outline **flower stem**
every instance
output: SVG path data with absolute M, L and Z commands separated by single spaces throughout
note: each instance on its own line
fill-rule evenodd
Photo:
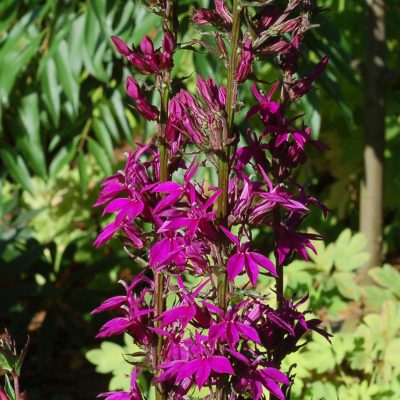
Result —
M 228 194 L 229 174 L 230 140 L 234 134 L 234 123 L 235 105 L 237 88 L 237 84 L 234 80 L 234 76 L 237 63 L 237 54 L 236 50 L 238 45 L 241 21 L 241 9 L 239 6 L 239 0 L 233 0 L 233 23 L 231 35 L 231 50 L 229 63 L 226 106 L 227 124 L 227 130 L 226 137 L 222 137 L 222 144 L 223 148 L 218 160 L 218 186 L 221 191 L 221 194 L 218 199 L 217 208 L 217 215 L 220 223 L 225 225 L 228 212 Z M 228 282 L 225 270 L 224 272 L 218 275 L 218 294 L 220 307 L 226 309 L 226 298 Z
M 159 88 L 161 96 L 161 104 L 159 130 L 160 166 L 160 182 L 164 182 L 169 179 L 168 162 L 168 149 L 165 140 L 165 133 L 168 116 L 168 110 L 170 94 L 169 89 L 169 80 L 170 78 L 169 73 L 159 78 Z M 156 272 L 154 278 L 155 283 L 154 292 L 154 317 L 156 318 L 164 312 L 166 308 L 166 303 L 164 294 L 165 278 L 162 272 Z M 160 363 L 163 341 L 163 337 L 160 335 L 156 335 L 155 345 L 153 349 L 153 367 L 156 372 Z M 167 395 L 165 391 L 162 383 L 158 383 L 155 388 L 156 390 L 156 400 L 165 400 Z M 154 324 L 159 329 L 161 321 L 157 320 Z
M 158 85 L 161 97 L 160 118 L 158 127 L 158 131 L 160 154 L 160 182 L 165 182 L 170 178 L 169 174 L 168 155 L 168 147 L 165 139 L 165 135 L 168 118 L 170 95 L 171 97 L 170 88 L 171 80 L 169 71 L 158 77 Z M 164 294 L 165 278 L 163 272 L 156 272 L 154 278 L 155 282 L 154 293 L 154 318 L 159 316 L 166 310 L 166 302 Z M 168 30 L 173 35 L 176 43 L 177 20 L 174 1 L 167 1 L 165 15 L 163 23 L 164 30 Z M 153 351 L 153 367 L 157 375 L 158 367 L 160 363 L 163 344 L 163 337 L 157 334 Z M 167 400 L 167 395 L 163 383 L 159 383 L 155 386 L 156 400 Z M 154 325 L 158 328 L 160 328 L 161 321 L 157 320 Z
M 241 8 L 239 5 L 239 0 L 233 0 L 233 7 L 232 12 L 233 16 L 233 20 L 231 36 L 231 48 L 229 60 L 226 107 L 225 108 L 227 119 L 227 132 L 222 134 L 222 150 L 218 160 L 218 186 L 222 194 L 218 197 L 217 209 L 218 222 L 226 226 L 227 222 L 228 208 L 229 161 L 230 157 L 230 146 L 231 140 L 235 134 L 234 129 L 234 121 L 237 86 L 237 82 L 234 81 L 234 76 L 237 64 L 237 50 L 240 36 L 241 20 Z M 220 307 L 225 310 L 227 306 L 227 302 L 228 282 L 226 269 L 218 275 L 218 282 L 217 286 L 218 294 L 218 302 Z M 218 390 L 217 396 L 218 400 L 226 400 L 228 394 L 226 388 L 223 384 Z
M 14 372 L 12 375 L 13 379 L 13 381 L 15 396 L 16 400 L 20 400 L 21 398 L 19 382 L 19 378 L 18 374 Z

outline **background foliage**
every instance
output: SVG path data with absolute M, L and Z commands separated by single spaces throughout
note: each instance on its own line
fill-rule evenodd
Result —
M 123 88 L 124 78 L 129 72 L 111 45 L 110 35 L 114 34 L 136 44 L 145 33 L 157 41 L 160 31 L 159 20 L 134 1 L 76 0 L 48 1 L 2 0 L 0 7 L 0 328 L 7 326 L 21 344 L 28 330 L 32 338 L 23 383 L 29 390 L 31 399 L 90 399 L 108 387 L 116 389 L 125 384 L 122 355 L 135 351 L 122 342 L 104 342 L 101 346 L 92 339 L 101 321 L 88 313 L 97 303 L 119 289 L 115 283 L 120 278 L 129 279 L 139 268 L 117 244 L 95 251 L 92 244 L 100 227 L 97 211 L 91 207 L 98 192 L 99 182 L 121 166 L 123 155 L 136 142 L 145 141 L 153 127 L 143 123 L 127 105 Z M 307 36 L 307 51 L 311 62 L 326 54 L 331 60 L 326 76 L 320 80 L 318 88 L 299 105 L 313 129 L 331 148 L 323 157 L 314 158 L 301 177 L 332 210 L 327 222 L 316 215 L 305 222 L 306 226 L 324 235 L 326 244 L 320 244 L 318 257 L 310 254 L 310 262 L 296 262 L 287 269 L 287 291 L 301 295 L 307 287 L 313 287 L 306 307 L 318 313 L 335 336 L 332 347 L 315 339 L 306 345 L 295 357 L 297 380 L 292 392 L 293 399 L 395 399 L 400 390 L 400 370 L 396 362 L 400 357 L 400 279 L 399 268 L 400 228 L 399 207 L 400 179 L 397 172 L 400 153 L 399 80 L 394 80 L 388 91 L 385 207 L 385 246 L 387 263 L 372 270 L 373 285 L 359 286 L 357 272 L 367 256 L 362 235 L 357 234 L 359 189 L 362 163 L 363 86 L 362 77 L 365 42 L 363 2 L 327 0 L 323 5 L 328 9 L 319 19 L 320 27 Z M 175 77 L 189 77 L 194 69 L 204 76 L 210 74 L 219 83 L 223 67 L 205 54 L 181 51 L 175 61 Z M 399 5 L 393 0 L 387 2 L 389 67 L 399 65 L 398 39 Z M 179 0 L 181 28 L 180 39 L 185 41 L 192 9 L 198 5 L 207 7 L 208 0 L 197 2 Z M 274 80 L 274 66 L 272 62 L 258 65 L 257 76 L 267 81 Z M 268 245 L 268 239 L 260 231 L 256 239 Z M 261 280 L 266 290 L 270 282 Z

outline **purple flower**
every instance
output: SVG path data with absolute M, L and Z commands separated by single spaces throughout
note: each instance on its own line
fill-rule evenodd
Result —
M 238 67 L 237 67 L 234 78 L 238 83 L 240 83 L 244 82 L 247 78 L 252 66 L 253 59 L 252 42 L 249 40 L 247 40 L 244 45 L 241 54 L 241 56 Z
M 177 210 L 171 214 L 168 220 L 164 222 L 157 232 L 158 233 L 162 233 L 171 230 L 177 230 L 185 227 L 186 233 L 190 239 L 194 238 L 198 230 L 205 235 L 211 237 L 215 237 L 216 235 L 212 222 L 214 221 L 216 214 L 215 210 L 209 211 L 220 194 L 220 190 L 217 191 L 212 195 L 203 203 L 203 201 L 196 191 L 194 185 L 189 185 L 188 189 L 189 191 L 190 209 L 186 212 L 181 212 Z
M 248 323 L 240 321 L 241 317 L 239 315 L 241 304 L 235 306 L 232 310 L 224 311 L 220 308 L 210 303 L 204 301 L 203 304 L 212 314 L 216 314 L 221 322 L 215 323 L 210 327 L 209 334 L 210 339 L 228 343 L 231 348 L 235 348 L 236 345 L 240 338 L 240 337 L 248 341 L 253 341 L 254 343 L 261 344 L 257 330 Z
M 326 67 L 327 58 L 323 58 L 305 77 L 297 75 L 304 32 L 311 26 L 308 17 L 316 11 L 302 0 L 290 0 L 284 9 L 275 4 L 265 4 L 252 15 L 252 37 L 240 31 L 246 15 L 230 8 L 225 0 L 215 0 L 213 10 L 196 10 L 193 19 L 200 25 L 211 25 L 216 29 L 207 29 L 207 36 L 214 35 L 216 52 L 230 70 L 229 88 L 219 87 L 211 77 L 198 77 L 195 94 L 176 87 L 184 87 L 185 81 L 174 78 L 171 73 L 175 51 L 189 44 L 177 44 L 176 18 L 174 7 L 169 8 L 168 2 L 151 1 L 150 9 L 161 17 L 164 36 L 158 49 L 148 35 L 143 37 L 138 47 L 128 45 L 118 37 L 112 37 L 115 48 L 141 74 L 150 75 L 147 80 L 160 93 L 160 107 L 153 106 L 135 78 L 128 77 L 125 90 L 141 116 L 156 123 L 155 136 L 146 144 L 137 144 L 136 149 L 128 154 L 125 168 L 104 181 L 95 206 L 103 206 L 103 215 L 113 214 L 113 219 L 102 229 L 94 244 L 99 247 L 117 234 L 127 252 L 143 266 L 143 270 L 129 285 L 123 282 L 126 293 L 105 301 L 91 313 L 112 312 L 112 318 L 102 326 L 97 336 L 101 338 L 127 333 L 146 355 L 141 364 L 166 395 L 177 400 L 185 400 L 195 385 L 228 393 L 230 398 L 249 397 L 260 400 L 268 390 L 275 398 L 284 399 L 291 383 L 287 375 L 275 368 L 287 354 L 298 350 L 300 339 L 312 329 L 329 339 L 330 335 L 320 327 L 320 321 L 297 309 L 306 300 L 287 300 L 277 284 L 278 307 L 274 308 L 266 297 L 234 286 L 236 276 L 246 273 L 252 285 L 256 286 L 261 267 L 277 277 L 276 267 L 290 262 L 296 254 L 307 259 L 309 250 L 316 251 L 311 241 L 320 239 L 319 235 L 301 232 L 301 224 L 315 205 L 325 213 L 327 209 L 315 198 L 306 194 L 304 187 L 295 181 L 295 168 L 306 162 L 310 145 L 322 150 L 322 145 L 312 140 L 311 130 L 302 121 L 302 115 L 292 116 L 291 104 L 311 89 L 313 83 Z M 262 59 L 273 55 L 283 75 L 264 94 L 253 84 L 256 104 L 250 108 L 244 121 L 235 117 L 243 106 L 237 99 L 244 99 L 241 83 L 248 79 L 255 57 Z M 270 227 L 272 247 L 261 252 L 275 252 L 276 264 L 253 247 L 254 228 Z M 107 392 L 98 396 L 110 400 L 142 400 L 135 369 L 132 374 L 130 391 Z M 209 49 L 213 44 L 201 36 L 194 42 Z M 200 166 L 212 170 L 213 174 L 201 180 Z M 184 286 L 193 279 L 202 282 L 196 287 Z M 247 133 L 246 145 L 239 147 L 242 133 Z M 255 114 L 258 118 L 257 124 L 245 126 Z M 217 174 L 218 187 L 209 184 Z M 239 32 L 233 31 L 234 22 L 239 22 Z M 226 46 L 231 38 L 237 48 Z M 237 63 L 229 66 L 232 55 Z M 228 93 L 232 104 L 227 107 Z M 237 236 L 230 232 L 238 229 Z
M 199 292 L 210 282 L 207 280 L 201 284 L 191 293 L 187 291 L 180 276 L 177 276 L 178 283 L 182 300 L 179 306 L 166 310 L 157 318 L 162 320 L 161 328 L 163 328 L 174 323 L 178 322 L 182 330 L 184 330 L 189 322 L 194 326 L 200 326 L 204 328 L 209 328 L 211 319 L 209 314 L 206 309 L 202 309 L 196 302 L 195 299 Z
M 311 240 L 320 240 L 324 239 L 318 234 L 301 232 L 295 231 L 301 220 L 298 216 L 292 216 L 291 220 L 288 220 L 286 225 L 273 226 L 277 233 L 277 244 L 278 262 L 280 265 L 294 252 L 298 253 L 303 259 L 308 260 L 307 248 L 314 252 L 316 255 L 316 250 Z
M 196 11 L 193 17 L 194 22 L 200 25 L 212 25 L 219 28 L 222 28 L 227 31 L 230 31 L 232 25 L 233 17 L 226 4 L 224 0 L 215 0 L 215 10 L 210 10 L 201 8 Z
M 174 39 L 169 31 L 164 32 L 164 37 L 162 47 L 162 54 L 159 50 L 155 50 L 152 40 L 147 36 L 143 37 L 138 50 L 133 46 L 131 50 L 123 40 L 115 36 L 111 37 L 115 47 L 120 54 L 127 58 L 129 62 L 133 65 L 138 72 L 145 75 L 152 74 L 159 74 L 164 70 L 170 71 L 173 66 L 173 61 L 172 56 L 174 49 Z
M 115 36 L 111 36 L 111 38 L 117 51 L 122 55 L 127 56 L 132 52 L 128 47 L 124 41 L 119 38 Z
M 226 350 L 235 357 L 239 364 L 236 369 L 237 371 L 237 381 L 235 388 L 237 392 L 245 392 L 250 389 L 254 399 L 259 400 L 263 394 L 263 386 L 270 392 L 280 399 L 285 400 L 284 394 L 282 390 L 279 386 L 279 383 L 286 385 L 290 385 L 290 381 L 287 376 L 276 368 L 270 367 L 259 368 L 261 362 L 259 357 L 252 361 L 241 353 L 228 349 Z
M 221 230 L 236 244 L 237 249 L 237 253 L 236 253 L 230 257 L 227 263 L 227 272 L 229 281 L 233 281 L 235 277 L 241 273 L 245 269 L 253 286 L 257 285 L 256 284 L 259 273 L 259 266 L 260 266 L 268 270 L 272 275 L 276 276 L 276 272 L 274 264 L 266 257 L 256 252 L 248 251 L 250 243 L 248 242 L 241 245 L 239 239 L 224 227 L 220 226 Z
M 303 78 L 297 79 L 291 82 L 286 83 L 285 87 L 292 101 L 296 100 L 301 97 L 306 93 L 310 91 L 312 86 L 314 82 L 324 71 L 329 61 L 329 58 L 325 56 L 320 61 L 314 68 L 310 73 Z
M 130 392 L 116 391 L 118 392 L 108 392 L 102 393 L 97 396 L 99 398 L 103 397 L 106 400 L 143 400 L 140 389 L 136 381 L 138 375 L 138 371 L 135 367 L 132 372 L 130 384 Z
M 185 244 L 184 239 L 172 232 L 165 232 L 166 237 L 153 245 L 150 250 L 150 257 L 149 264 L 151 267 L 155 267 L 157 271 L 169 264 L 173 264 L 177 266 L 184 266 L 186 261 L 186 257 L 184 248 Z
M 0 400 L 9 400 L 9 398 L 6 393 L 0 385 Z
M 152 292 L 152 282 L 142 274 L 136 277 L 130 285 L 122 281 L 126 291 L 125 301 L 122 303 L 122 298 L 112 298 L 105 302 L 92 312 L 95 313 L 118 308 L 124 316 L 113 318 L 102 326 L 97 334 L 96 338 L 102 338 L 119 335 L 125 332 L 129 333 L 137 343 L 144 344 L 149 344 L 152 339 L 152 332 L 148 330 L 149 316 L 154 310 L 148 307 L 145 301 L 146 292 Z M 133 289 L 141 282 L 150 284 L 150 289 L 144 289 L 139 296 L 133 293 Z
M 208 380 L 211 374 L 228 374 L 233 375 L 235 374 L 229 359 L 226 357 L 214 354 L 214 346 L 208 344 L 208 338 L 197 333 L 193 344 L 190 349 L 194 358 L 189 361 L 187 360 L 175 360 L 170 362 L 166 362 L 160 365 L 160 368 L 166 370 L 155 380 L 160 382 L 173 379 L 178 383 L 189 377 L 193 376 L 199 389 L 203 387 Z
M 259 93 L 257 88 L 254 83 L 252 87 L 254 95 L 259 102 L 259 104 L 251 107 L 247 114 L 246 118 L 248 119 L 254 115 L 260 112 L 261 119 L 265 125 L 269 124 L 275 127 L 279 127 L 285 124 L 283 122 L 283 117 L 280 103 L 271 100 L 279 85 L 279 81 L 277 81 L 272 87 L 268 95 L 263 96 Z
M 133 98 L 136 104 L 136 108 L 143 116 L 145 118 L 149 120 L 156 120 L 158 117 L 158 111 L 156 107 L 149 104 L 145 97 L 143 95 L 137 82 L 134 78 L 128 76 L 126 84 L 126 91 L 129 97 Z

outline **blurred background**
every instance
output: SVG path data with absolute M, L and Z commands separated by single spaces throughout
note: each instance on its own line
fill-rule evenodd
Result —
M 124 375 L 129 369 L 120 354 L 132 352 L 132 346 L 124 339 L 100 343 L 93 338 L 106 317 L 90 317 L 90 310 L 107 297 L 119 292 L 118 279 L 128 279 L 139 270 L 116 240 L 98 250 L 91 245 L 101 227 L 99 211 L 92 208 L 101 181 L 123 166 L 123 153 L 152 136 L 153 126 L 144 122 L 128 107 L 123 87 L 128 68 L 112 46 L 110 34 L 136 44 L 147 34 L 160 44 L 160 27 L 159 19 L 133 0 L 0 0 L 0 329 L 7 327 L 21 348 L 29 332 L 31 343 L 23 373 L 22 386 L 28 390 L 30 399 L 70 400 L 93 399 L 101 390 L 125 388 L 128 383 Z M 331 57 L 328 70 L 311 93 L 298 105 L 314 134 L 331 148 L 322 155 L 313 155 L 308 164 L 299 171 L 298 180 L 309 183 L 311 191 L 331 209 L 326 221 L 317 212 L 305 222 L 304 229 L 320 232 L 326 240 L 318 245 L 319 253 L 308 262 L 296 261 L 285 277 L 287 294 L 301 295 L 311 290 L 308 306 L 334 334 L 333 347 L 317 338 L 286 362 L 297 363 L 297 379 L 291 398 L 339 400 L 398 399 L 400 395 L 400 131 L 400 57 L 399 44 L 400 4 L 395 0 L 327 0 L 320 4 L 327 9 L 315 22 L 321 26 L 307 34 L 302 70 L 306 71 L 325 54 Z M 194 88 L 194 71 L 204 76 L 211 75 L 219 84 L 224 82 L 224 67 L 205 53 L 184 51 L 176 54 L 174 73 L 175 77 L 188 77 L 188 86 Z M 179 0 L 180 40 L 197 35 L 189 23 L 194 7 L 208 7 L 209 1 Z M 269 82 L 277 75 L 272 60 L 257 66 L 257 76 Z M 245 104 L 254 103 L 249 89 Z

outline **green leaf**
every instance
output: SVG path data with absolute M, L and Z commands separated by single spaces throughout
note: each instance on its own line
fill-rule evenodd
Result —
M 4 31 L 8 30 L 9 26 L 16 17 L 19 6 L 19 3 L 14 1 L 15 0 L 3 0 L 0 4 L 0 14 L 2 17 L 0 21 L 0 32 L 4 32 Z
M 70 61 L 70 65 L 74 76 L 79 76 L 81 72 L 83 63 L 83 51 L 84 47 L 82 44 L 82 38 L 84 35 L 85 18 L 85 14 L 83 14 L 78 17 L 75 15 L 70 31 L 68 39 L 68 46 L 70 53 L 74 55 Z
M 388 344 L 386 348 L 384 360 L 387 363 L 392 367 L 395 368 L 399 373 L 400 347 L 400 337 L 391 340 Z
M 372 268 L 369 272 L 370 275 L 374 280 L 377 283 L 381 286 L 389 290 L 399 297 L 400 297 L 400 273 L 394 268 L 390 264 L 385 264 L 381 267 Z
M 14 357 L 7 351 L 2 351 L 4 350 L 0 348 L 0 371 L 3 370 L 8 372 L 12 372 L 14 367 Z
M 59 126 L 60 112 L 60 103 L 59 88 L 57 80 L 57 72 L 55 63 L 53 59 L 49 58 L 46 63 L 42 78 L 43 92 L 43 98 L 47 108 L 55 126 L 57 127 Z
M 21 351 L 15 366 L 15 370 L 18 376 L 20 375 L 23 363 L 28 350 L 30 340 L 29 336 L 23 348 Z
M 49 174 L 52 179 L 55 179 L 64 166 L 71 162 L 73 158 L 79 141 L 79 137 L 75 137 L 73 141 L 69 144 L 67 146 L 63 146 L 55 156 L 50 164 L 49 170 Z
M 9 95 L 19 74 L 26 68 L 32 57 L 38 53 L 39 47 L 43 36 L 43 32 L 38 32 L 36 28 L 32 27 L 28 36 L 27 31 L 28 26 L 33 22 L 33 12 L 29 12 L 19 19 L 8 33 L 7 39 L 2 45 L 0 49 L 0 102 L 7 104 Z
M 381 327 L 383 336 L 386 341 L 396 337 L 397 333 L 400 333 L 399 320 L 400 322 L 400 303 L 392 300 L 387 300 L 383 305 L 381 313 Z
M 316 268 L 323 271 L 328 272 L 332 269 L 334 261 L 334 253 L 335 249 L 333 244 L 331 242 L 326 248 L 323 241 L 316 241 L 312 243 L 314 244 L 317 254 L 312 251 L 308 251 L 309 256 L 314 263 Z
M 88 9 L 85 16 L 84 36 L 84 40 L 82 44 L 82 51 L 84 63 L 89 73 L 101 81 L 107 83 L 109 79 L 108 75 L 103 66 L 104 53 L 108 47 L 107 41 L 102 38 L 102 35 L 99 22 L 92 4 L 92 2 L 88 4 Z
M 87 10 L 85 14 L 84 42 L 84 45 L 86 48 L 89 56 L 92 57 L 94 56 L 99 40 L 100 30 L 100 26 L 94 10 L 92 2 L 87 3 Z
M 40 136 L 39 101 L 37 93 L 31 93 L 23 98 L 19 110 L 19 117 L 26 135 L 17 137 L 17 143 L 21 148 L 25 155 L 26 160 L 36 173 L 43 178 L 46 176 L 46 163 L 43 149 Z
M 113 115 L 108 104 L 103 103 L 99 105 L 100 114 L 102 118 L 102 119 L 106 125 L 108 130 L 115 142 L 119 144 L 120 140 L 119 131 Z
M 355 300 L 359 300 L 361 295 L 360 287 L 355 283 L 354 278 L 355 280 L 355 275 L 351 273 L 347 272 L 337 272 L 332 276 L 336 284 L 337 288 L 342 296 L 348 299 Z
M 80 179 L 79 183 L 81 192 L 82 194 L 86 194 L 88 189 L 88 184 L 89 180 L 87 172 L 87 168 L 86 161 L 84 154 L 81 152 L 79 152 L 77 157 L 78 167 Z
M 88 139 L 88 144 L 89 150 L 93 155 L 103 171 L 106 176 L 110 176 L 112 172 L 112 168 L 109 160 L 105 151 L 91 138 Z
M 64 90 L 67 97 L 71 103 L 73 108 L 74 113 L 77 113 L 79 105 L 79 86 L 77 81 L 73 75 L 70 62 L 70 56 L 67 42 L 63 39 L 60 43 L 55 56 L 55 60 L 57 68 L 58 75 L 62 86 Z
M 323 373 L 328 371 L 334 368 L 336 363 L 334 354 L 331 346 L 326 340 L 319 336 L 313 335 L 313 341 L 307 345 L 307 350 L 302 353 L 303 368 L 304 367 L 310 370 L 314 370 L 318 373 Z
M 113 147 L 111 138 L 106 126 L 101 120 L 97 119 L 93 122 L 93 129 L 98 140 L 98 141 L 107 154 L 110 160 L 113 160 Z
M 125 346 L 123 347 L 112 342 L 107 341 L 102 343 L 99 349 L 94 349 L 87 352 L 86 357 L 88 361 L 95 365 L 97 373 L 107 374 L 111 373 L 113 376 L 109 384 L 109 390 L 129 390 L 129 375 L 132 370 L 132 366 L 124 360 L 124 356 L 129 358 L 129 354 L 135 353 L 141 350 L 138 346 L 133 343 L 132 338 L 127 335 L 124 335 Z M 135 357 L 135 361 L 141 361 L 143 357 Z
M 373 311 L 377 312 L 381 309 L 385 301 L 390 299 L 394 299 L 392 292 L 375 285 L 370 285 L 364 288 L 365 296 L 365 306 L 368 311 Z
M 136 44 L 151 30 L 155 27 L 159 26 L 161 22 L 161 17 L 155 14 L 147 12 L 147 10 L 143 7 L 136 7 L 135 28 L 131 39 Z
M 193 59 L 196 72 L 203 77 L 209 76 L 213 76 L 214 75 L 214 71 L 213 60 L 206 54 L 194 53 L 193 55 Z
M 4 388 L 6 393 L 9 398 L 9 400 L 16 400 L 16 395 L 14 391 L 14 389 L 9 379 L 8 375 L 5 375 L 5 384 Z
M 117 90 L 114 90 L 111 99 L 111 107 L 113 112 L 116 117 L 117 121 L 122 129 L 125 137 L 130 145 L 134 145 L 133 144 L 132 132 L 127 121 L 125 114 L 125 107 L 122 101 L 121 93 Z
M 321 123 L 320 104 L 319 97 L 313 92 L 311 92 L 301 98 L 301 103 L 304 108 L 305 112 L 306 123 L 310 126 L 312 133 L 312 137 L 314 140 L 318 139 L 320 131 Z
M 97 19 L 97 23 L 100 28 L 102 33 L 103 39 L 109 39 L 109 44 L 111 44 L 111 40 L 110 37 L 113 33 L 110 29 L 112 25 L 112 16 L 107 16 L 107 4 L 106 0 L 92 0 L 91 4 Z M 122 5 L 117 5 L 120 6 Z
M 120 367 L 122 362 L 125 362 L 122 356 L 123 352 L 123 348 L 119 345 L 112 342 L 105 341 L 101 344 L 100 349 L 91 350 L 86 353 L 86 357 L 92 364 L 96 365 L 96 372 L 104 374 L 111 373 L 115 371 Z
M 370 355 L 369 355 L 363 351 L 354 351 L 356 352 L 351 353 L 349 357 L 350 365 L 353 370 L 359 370 L 363 371 L 364 370 L 368 370 L 366 366 L 372 366 L 372 361 Z
M 350 229 L 345 229 L 339 236 L 335 244 L 335 251 L 334 260 L 336 268 L 341 271 L 352 271 L 362 266 L 369 258 L 369 254 L 365 251 L 366 241 L 364 234 L 358 233 L 351 237 L 351 233 Z
M 33 193 L 33 188 L 30 175 L 25 163 L 21 156 L 16 153 L 11 147 L 4 145 L 0 147 L 0 154 L 5 165 L 9 173 L 14 180 L 20 184 L 26 190 Z

